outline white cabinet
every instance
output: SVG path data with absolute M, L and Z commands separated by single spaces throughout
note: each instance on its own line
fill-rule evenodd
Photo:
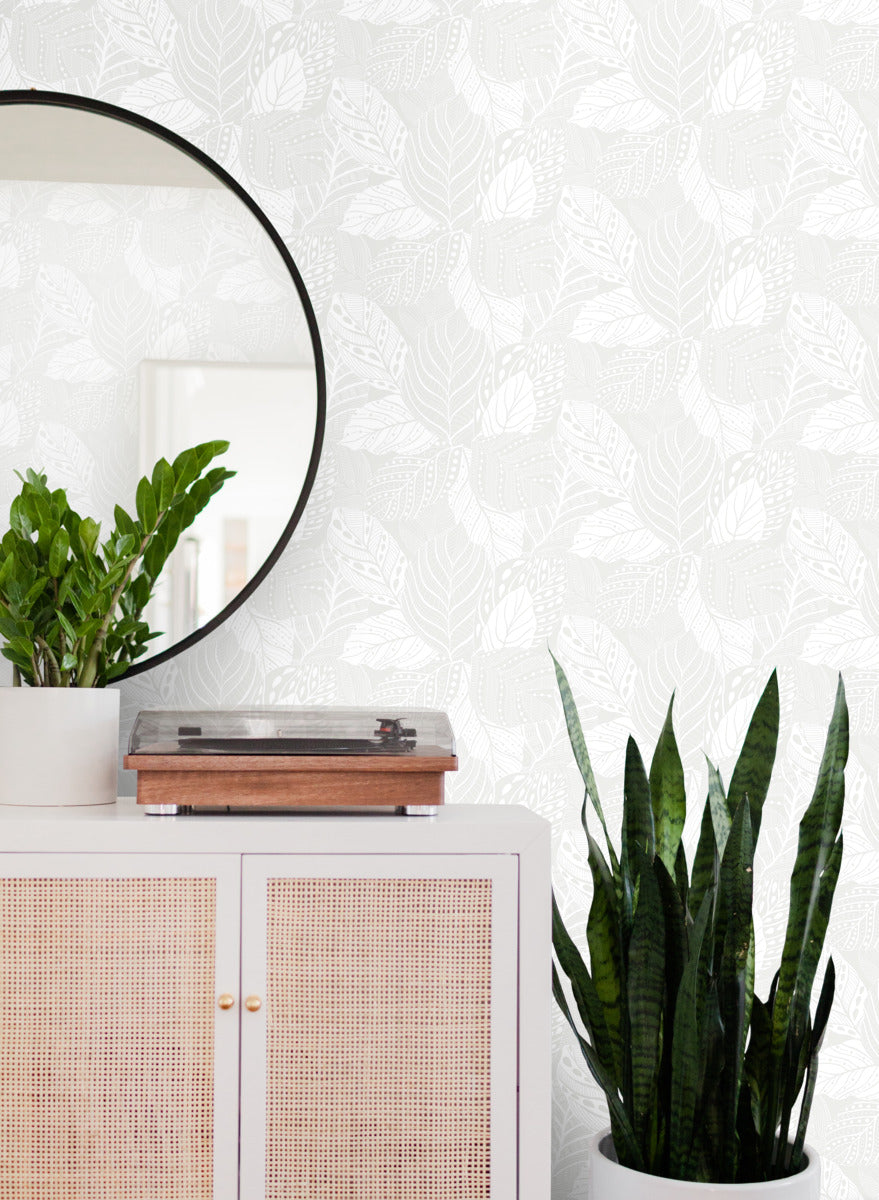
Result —
M 0 1200 L 443 1200 L 545 1200 L 549 1187 L 549 826 L 518 808 L 448 806 L 432 818 L 370 815 L 148 817 L 122 800 L 113 810 L 0 810 Z

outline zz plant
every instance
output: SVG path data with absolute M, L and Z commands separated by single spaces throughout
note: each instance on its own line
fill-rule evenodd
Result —
M 848 752 L 848 715 L 841 677 L 814 792 L 800 823 L 797 853 L 790 884 L 790 906 L 781 964 L 764 1001 L 754 993 L 755 952 L 752 901 L 754 853 L 777 746 L 779 711 L 777 677 L 773 672 L 756 707 L 728 788 L 716 767 L 708 761 L 708 793 L 691 870 L 681 840 L 685 817 L 684 776 L 672 726 L 673 698 L 648 771 L 631 736 L 625 760 L 623 819 L 619 854 L 611 842 L 574 700 L 563 669 L 553 658 L 570 740 L 586 788 L 581 815 L 594 891 L 586 927 L 589 969 L 569 934 L 553 899 L 553 944 L 556 961 L 569 980 L 579 1027 L 554 963 L 552 992 L 575 1034 L 587 1065 L 606 1096 L 617 1160 L 631 1169 L 682 1180 L 719 1183 L 763 1182 L 796 1174 L 805 1166 L 803 1149 L 822 1041 L 834 992 L 834 965 L 829 959 L 814 1016 L 810 1017 L 810 1000 L 842 857 L 843 774 Z M 607 857 L 586 826 L 589 805 L 601 824 Z
M 212 459 L 228 450 L 229 442 L 216 440 L 185 450 L 171 463 L 161 457 L 149 477 L 142 477 L 136 488 L 136 517 L 116 505 L 114 531 L 101 543 L 100 524 L 71 510 L 64 489 L 49 490 L 46 476 L 29 469 L 11 506 L 9 528 L 0 540 L 0 638 L 5 640 L 1 653 L 14 664 L 15 685 L 24 682 L 33 687 L 102 687 L 124 672 L 158 634 L 151 632 L 141 616 L 161 571 L 179 537 L 233 472 L 218 466 L 205 471 Z

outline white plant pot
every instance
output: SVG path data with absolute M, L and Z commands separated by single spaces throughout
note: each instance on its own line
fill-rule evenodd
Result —
M 591 1200 L 820 1200 L 820 1159 L 812 1147 L 806 1146 L 807 1166 L 802 1172 L 789 1178 L 763 1183 L 731 1184 L 702 1183 L 674 1180 L 636 1171 L 618 1164 L 615 1157 L 610 1130 L 605 1129 L 590 1140 Z
M 0 805 L 48 807 L 107 804 L 116 801 L 120 695 L 117 690 L 100 688 L 0 687 Z

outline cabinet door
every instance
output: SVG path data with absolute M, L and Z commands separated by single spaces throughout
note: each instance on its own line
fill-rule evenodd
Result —
M 256 1200 L 511 1200 L 516 1196 L 517 1044 L 517 857 L 509 855 L 338 855 L 243 856 L 242 998 L 252 997 L 242 1016 L 241 1197 Z
M 16 854 L 0 854 L 0 1200 L 235 1200 L 237 1193 L 237 1118 L 240 861 L 238 855 Z M 216 999 L 224 990 L 235 995 L 235 1007 L 221 1012 Z

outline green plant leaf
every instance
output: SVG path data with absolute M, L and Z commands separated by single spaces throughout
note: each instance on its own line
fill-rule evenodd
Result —
M 32 686 L 36 686 L 30 655 L 22 654 L 19 650 L 7 643 L 0 647 L 0 654 L 14 665 L 19 672 L 21 677 Z
M 686 816 L 686 805 L 683 769 L 673 729 L 672 714 L 674 695 L 672 695 L 663 727 L 652 759 L 649 780 L 649 788 L 652 806 L 656 853 L 661 859 L 669 875 L 674 876 L 677 856 Z
M 719 872 L 719 858 L 717 851 L 711 811 L 710 796 L 705 801 L 696 853 L 693 863 L 689 894 L 689 912 L 693 913 L 698 912 L 702 899 L 709 885 L 717 880 Z
M 215 457 L 228 451 L 230 443 L 224 440 L 213 440 L 208 442 L 199 444 L 195 448 L 195 454 L 199 472 L 203 471 L 209 462 Z
M 60 527 L 60 522 L 54 519 L 49 515 L 48 510 L 45 519 L 41 519 L 37 527 L 37 535 L 36 544 L 41 554 L 48 557 L 49 551 L 56 534 Z
M 31 612 L 35 604 L 43 595 L 49 584 L 49 579 L 44 576 L 39 578 L 28 587 L 22 602 L 22 607 L 26 612 Z
M 24 497 L 17 495 L 12 501 L 10 509 L 10 525 L 12 530 L 21 537 L 29 539 L 34 531 L 34 524 L 31 517 L 29 507 Z
M 686 909 L 676 884 L 658 854 L 654 859 L 652 865 L 659 889 L 665 924 L 665 997 L 662 1017 L 663 1029 L 662 1049 L 657 1087 L 659 1112 L 665 1124 L 670 1108 L 671 1082 L 672 1040 L 677 1002 L 683 974 L 688 958 L 688 927 Z M 668 1135 L 660 1132 L 661 1155 L 653 1159 L 665 1174 L 667 1168 L 668 1151 L 667 1147 Z
M 728 788 L 729 810 L 733 812 L 743 796 L 747 795 L 751 810 L 751 826 L 754 845 L 757 844 L 762 816 L 762 809 L 767 794 L 776 753 L 779 725 L 779 700 L 777 672 L 773 670 L 755 709 Z
M 566 674 L 550 650 L 563 708 L 569 741 L 579 770 L 586 789 L 586 795 L 598 816 L 605 838 L 608 849 L 608 855 L 615 875 L 619 874 L 619 864 L 612 845 L 594 777 L 593 771 L 575 702 Z
M 722 1176 L 722 1164 L 719 1151 L 723 1141 L 723 1111 L 721 1085 L 724 1063 L 724 1030 L 720 1010 L 716 979 L 706 976 L 708 981 L 700 1000 L 702 1043 L 700 1052 L 699 1117 L 691 1160 L 691 1177 L 699 1181 L 720 1180 Z M 708 953 L 711 939 L 707 936 L 703 944 L 703 954 Z
M 161 522 L 160 527 L 166 550 L 166 558 L 173 552 L 183 528 L 183 513 L 182 508 L 178 505 L 167 510 Z
M 667 998 L 666 1007 L 668 1026 L 673 1021 L 676 998 L 685 966 L 688 960 L 688 932 L 685 908 L 676 884 L 657 854 L 652 864 L 659 890 L 665 921 L 665 962 Z
M 132 518 L 118 503 L 114 508 L 115 531 L 121 536 L 130 535 L 133 540 L 138 538 L 138 529 L 136 523 Z
M 735 1182 L 737 1169 L 736 1119 L 744 1070 L 745 1045 L 754 991 L 748 994 L 752 929 L 753 843 L 747 797 L 743 796 L 738 804 L 721 861 L 716 913 L 715 942 L 720 944 L 718 996 L 724 1029 L 724 1078 L 723 1085 L 725 1113 L 722 1153 L 724 1181 Z
M 663 1005 L 665 990 L 665 921 L 659 889 L 650 861 L 638 841 L 632 841 L 632 856 L 639 883 L 637 903 L 634 912 L 628 958 L 627 995 L 632 1072 L 632 1123 L 639 1145 L 648 1147 L 650 1126 L 655 1119 L 657 1103 L 657 1087 L 663 1040 Z M 656 1164 L 645 1155 L 645 1168 L 651 1172 Z
M 777 1165 L 781 1153 L 788 1154 L 788 1136 L 793 1107 L 801 1086 L 808 1062 L 809 1040 L 811 1036 L 809 1010 L 812 987 L 829 920 L 832 901 L 841 867 L 843 838 L 841 833 L 830 853 L 818 885 L 818 897 L 809 923 L 810 935 L 803 946 L 788 1012 L 788 1025 L 777 1078 L 776 1107 L 779 1132 L 773 1160 Z M 777 1034 L 777 1022 L 784 996 L 785 959 L 783 955 L 779 985 L 773 1015 L 773 1040 Z
M 55 615 L 68 641 L 70 648 L 77 642 L 77 635 L 72 625 L 68 619 L 60 609 L 56 609 Z
M 144 570 L 152 579 L 156 579 L 164 566 L 168 553 L 163 528 L 161 524 L 153 534 L 146 548 L 143 558 Z
M 755 1129 L 758 1137 L 762 1136 L 767 1120 L 771 1120 L 768 1110 L 770 1079 L 772 1067 L 771 1052 L 771 1010 L 755 996 L 753 1000 L 748 1045 L 745 1057 L 745 1076 L 750 1095 L 750 1105 Z
M 175 475 L 173 469 L 166 459 L 162 457 L 156 463 L 153 470 L 151 484 L 159 511 L 167 510 L 173 500 L 175 488 Z
M 553 947 L 560 966 L 569 978 L 580 1018 L 599 1059 L 603 1070 L 611 1077 L 615 1076 L 614 1064 L 603 1007 L 591 977 L 575 944 L 568 934 L 553 894 L 552 899 L 552 933 Z
M 198 463 L 195 448 L 182 451 L 174 460 L 172 467 L 175 477 L 175 489 L 178 493 L 184 491 L 198 477 L 200 469 Z
M 198 478 L 191 486 L 189 490 L 189 496 L 192 500 L 195 506 L 196 513 L 201 512 L 209 501 L 213 493 L 209 481 L 205 478 Z
M 139 548 L 137 540 L 132 534 L 126 534 L 119 536 L 114 535 L 113 542 L 116 561 L 123 560 L 127 561 L 136 556 Z
M 61 526 L 56 532 L 49 549 L 48 562 L 49 573 L 56 578 L 62 577 L 65 572 L 70 545 L 70 539 L 67 530 Z
M 621 869 L 625 884 L 634 893 L 638 875 L 637 863 L 641 861 L 638 852 L 650 862 L 654 854 L 654 838 L 653 817 L 649 784 L 640 753 L 634 739 L 630 736 L 627 743 L 624 783 L 624 799 L 621 846 Z
M 150 581 L 148 576 L 141 574 L 132 579 L 130 585 L 129 589 L 134 602 L 134 608 L 135 614 L 139 614 L 146 606 L 149 600 L 151 593 Z
M 797 1174 L 803 1167 L 803 1155 L 805 1139 L 817 1076 L 819 1053 L 823 1040 L 835 990 L 835 967 L 831 957 L 828 962 L 816 1012 L 814 1025 L 812 1030 L 807 1077 L 796 1134 L 789 1164 L 789 1174 Z
M 108 682 L 118 678 L 124 674 L 130 666 L 130 662 L 119 662 L 108 664 L 104 672 L 104 677 Z
M 145 534 L 149 533 L 155 528 L 158 518 L 158 512 L 155 495 L 149 480 L 144 476 L 138 483 L 136 491 L 136 508 L 139 520 Z
M 727 839 L 731 828 L 734 811 L 725 792 L 721 775 L 717 768 L 705 757 L 708 769 L 709 785 L 708 796 L 715 841 L 718 857 L 722 858 Z
M 689 898 L 689 886 L 687 862 L 683 842 L 681 842 L 678 847 L 675 862 L 675 869 L 674 876 L 679 895 L 685 910 L 688 910 Z
M 776 1062 L 780 1062 L 790 1026 L 792 1008 L 807 1012 L 815 973 L 823 944 L 842 856 L 842 838 L 836 839 L 841 824 L 844 796 L 844 769 L 847 759 L 849 742 L 848 713 L 841 676 L 813 796 L 800 822 L 797 854 L 791 878 L 789 913 L 778 986 L 773 1009 L 772 1053 Z
M 701 1044 L 698 977 L 702 948 L 713 904 L 713 895 L 710 889 L 704 895 L 688 940 L 688 959 L 683 971 L 674 1016 L 671 1063 L 669 1146 L 671 1178 L 690 1179 L 689 1175 L 699 1090 Z
M 593 1047 L 580 1035 L 572 1016 L 554 963 L 552 969 L 552 990 L 556 1001 L 574 1033 L 588 1067 L 605 1096 L 610 1114 L 615 1148 L 620 1162 L 634 1170 L 644 1170 L 642 1154 L 627 1114 L 622 1104 L 613 1080 L 607 1076 Z
M 7 615 L 0 609 L 0 637 L 7 639 L 11 637 L 21 636 L 22 631 L 20 626 L 20 622 Z
M 627 1015 L 623 1002 L 624 966 L 620 919 L 616 889 L 611 872 L 596 842 L 587 829 L 588 860 L 593 882 L 593 897 L 587 921 L 587 936 L 595 990 L 602 1004 L 612 1057 L 613 1072 L 625 1101 L 629 1094 L 627 1038 Z
M 219 490 L 227 480 L 233 477 L 237 473 L 224 467 L 216 467 L 207 472 L 204 479 L 209 487 L 212 495 Z
M 14 661 L 22 660 L 29 667 L 31 658 L 36 652 L 36 647 L 32 639 L 27 638 L 20 636 L 15 636 L 7 639 L 6 648 L 17 657 Z

